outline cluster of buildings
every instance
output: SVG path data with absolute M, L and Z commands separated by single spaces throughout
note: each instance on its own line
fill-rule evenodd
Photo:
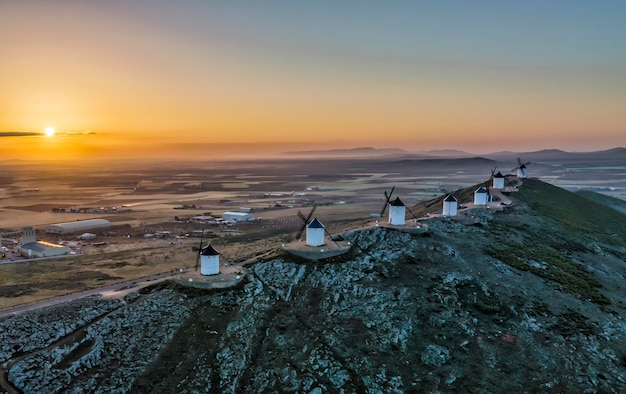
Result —
M 19 254 L 24 257 L 33 258 L 51 257 L 70 254 L 71 250 L 69 247 L 45 241 L 38 241 L 36 238 L 36 233 L 34 227 L 24 227 L 22 230 L 22 241 L 19 247 Z
M 130 208 L 120 207 L 66 207 L 56 207 L 52 208 L 52 212 L 63 213 L 72 213 L 109 214 L 129 213 L 133 211 Z
M 233 224 L 239 222 L 253 221 L 255 216 L 251 213 L 249 208 L 240 208 L 240 211 L 230 211 L 224 212 L 220 218 L 205 214 L 201 215 L 194 216 L 188 219 L 191 222 L 196 223 L 216 225 L 225 224 Z
M 36 241 L 35 230 L 31 227 L 24 227 L 22 237 L 22 243 L 19 249 L 21 255 L 29 258 L 58 256 L 71 253 L 70 248 L 44 241 Z M 47 227 L 45 232 L 53 234 L 69 234 L 89 230 L 106 228 L 111 226 L 110 222 L 104 219 L 90 219 L 78 221 L 54 224 Z M 220 219 L 209 215 L 201 215 L 190 218 L 191 222 L 211 224 L 244 222 L 255 220 L 249 209 L 240 209 L 240 211 L 225 211 Z M 474 206 L 488 206 L 492 201 L 490 189 L 499 190 L 504 189 L 505 177 L 499 172 L 494 175 L 492 170 L 492 178 L 474 191 L 473 202 Z M 200 248 L 198 256 L 201 275 L 215 275 L 220 273 L 219 252 L 209 244 Z M 311 247 L 323 247 L 326 243 L 325 237 L 326 233 L 324 225 L 316 218 L 307 223 L 308 219 L 304 217 L 306 229 L 306 240 L 305 245 Z M 397 197 L 391 202 L 388 195 L 386 204 L 389 208 L 388 224 L 394 226 L 406 226 L 406 205 Z M 458 200 L 452 192 L 444 198 L 441 214 L 445 216 L 456 216 L 458 212 Z M 522 164 L 518 159 L 519 165 L 516 169 L 518 178 L 526 178 L 526 163 Z M 85 238 L 94 234 L 84 232 Z M 203 230 L 201 237 L 207 235 Z
M 47 241 L 37 240 L 35 228 L 29 226 L 22 228 L 21 234 L 21 241 L 13 251 L 22 257 L 33 258 L 39 258 L 59 256 L 71 254 L 72 250 L 67 246 L 53 243 Z M 111 223 L 107 220 L 103 219 L 90 219 L 71 222 L 59 223 L 50 225 L 46 228 L 46 232 L 50 234 L 71 234 L 79 232 L 83 232 L 79 237 L 81 239 L 90 239 L 95 237 L 95 234 L 84 232 L 88 230 L 100 229 L 110 227 Z

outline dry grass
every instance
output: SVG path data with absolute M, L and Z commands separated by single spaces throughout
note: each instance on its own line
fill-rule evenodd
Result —
M 193 266 L 195 255 L 190 248 L 181 249 L 174 252 L 169 248 L 164 247 L 140 251 L 125 251 L 100 255 L 89 255 L 59 259 L 42 260 L 0 265 L 0 309 L 66 294 L 104 286 L 140 277 L 173 270 L 185 266 Z
M 27 225 L 34 226 L 40 230 L 51 223 L 101 217 L 105 217 L 118 225 L 131 225 L 134 238 L 128 244 L 121 240 L 104 239 L 108 244 L 103 251 L 85 248 L 81 257 L 0 265 L 0 308 L 90 288 L 187 266 L 195 266 L 196 254 L 190 250 L 199 240 L 190 240 L 181 246 L 141 240 L 141 231 L 176 230 L 173 234 L 188 232 L 201 227 L 175 228 L 171 222 L 175 216 L 197 215 L 206 211 L 218 215 L 227 210 L 237 210 L 240 205 L 255 208 L 255 216 L 285 222 L 285 227 L 266 227 L 263 220 L 251 226 L 237 226 L 240 236 L 225 236 L 211 240 L 221 252 L 225 262 L 242 260 L 262 251 L 276 248 L 298 229 L 300 222 L 295 213 L 299 210 L 306 214 L 312 204 L 322 201 L 329 203 L 345 200 L 347 204 L 318 206 L 316 214 L 332 234 L 365 225 L 372 220 L 368 214 L 381 212 L 384 191 L 396 187 L 394 196 L 400 196 L 418 216 L 441 208 L 440 199 L 431 200 L 432 205 L 415 203 L 418 198 L 440 194 L 439 185 L 464 185 L 469 181 L 483 179 L 485 168 L 464 169 L 464 174 L 456 174 L 452 168 L 436 171 L 407 162 L 345 161 L 321 160 L 260 163 L 166 163 L 159 167 L 153 165 L 134 167 L 127 164 L 111 165 L 106 173 L 82 164 L 56 168 L 24 165 L 13 169 L 15 175 L 1 191 L 0 229 L 15 230 Z M 101 207 L 126 205 L 133 211 L 118 215 L 54 213 L 48 209 L 53 206 Z M 290 199 L 297 200 L 293 209 L 266 209 L 282 199 L 284 204 Z M 198 210 L 176 210 L 172 208 L 186 204 L 200 205 Z M 44 237 L 54 242 L 75 237 L 69 236 Z M 320 187 L 324 190 L 305 191 L 306 187 Z M 267 197 L 271 193 L 284 195 L 281 197 Z M 332 187 L 336 190 L 327 190 L 322 187 Z

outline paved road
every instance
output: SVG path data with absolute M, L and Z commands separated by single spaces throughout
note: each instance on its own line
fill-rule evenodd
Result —
M 130 292 L 134 292 L 141 288 L 152 284 L 156 282 L 164 280 L 180 273 L 178 270 L 135 279 L 103 287 L 65 295 L 35 302 L 14 307 L 0 310 L 0 319 L 16 315 L 28 311 L 56 305 L 73 300 L 98 294 L 108 297 L 122 297 Z M 275 250 L 268 250 L 263 253 L 240 262 L 231 264 L 227 267 L 222 267 L 224 273 L 232 273 L 240 270 L 246 265 L 255 262 L 272 254 Z
M 35 302 L 14 307 L 0 310 L 0 319 L 16 315 L 28 311 L 56 305 L 73 300 L 98 294 L 108 297 L 121 297 L 130 292 L 134 292 L 141 288 L 162 280 L 169 278 L 180 273 L 180 271 L 172 271 L 170 272 L 162 273 L 135 279 L 103 287 L 65 295 Z M 229 268 L 228 272 L 241 269 L 244 266 L 259 260 L 273 253 L 273 249 L 258 255 L 241 262 L 232 264 Z
M 98 294 L 102 294 L 106 296 L 113 296 L 117 291 L 121 295 L 126 294 L 120 290 L 129 289 L 137 290 L 139 288 L 144 287 L 156 281 L 163 280 L 179 273 L 179 271 L 172 271 L 153 275 L 135 279 L 103 287 L 65 295 L 14 307 L 0 310 L 0 319 L 22 313 L 28 311 L 55 305 L 81 298 Z

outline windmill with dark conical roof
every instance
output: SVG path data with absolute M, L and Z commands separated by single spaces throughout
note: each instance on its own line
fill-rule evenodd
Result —
M 483 183 L 485 184 L 474 191 L 474 205 L 486 205 L 492 201 L 490 190 L 490 187 L 492 187 L 495 177 L 494 173 L 497 168 L 498 167 L 494 167 L 491 171 L 491 175 L 489 179 Z
M 389 218 L 388 223 L 392 225 L 404 225 L 405 223 L 406 212 L 406 208 L 405 204 L 401 201 L 399 197 L 396 197 L 396 199 L 389 203 Z
M 456 216 L 457 214 L 458 199 L 452 194 L 449 194 L 443 201 L 443 206 L 442 215 L 447 216 Z
M 482 186 L 475 190 L 474 195 L 474 205 L 487 205 L 489 201 L 489 194 L 487 189 L 483 186 Z
M 492 185 L 493 189 L 503 189 L 504 187 L 504 181 L 505 179 L 504 174 L 503 176 L 501 172 L 496 173 L 498 174 L 493 175 L 492 179 L 493 179 Z
M 408 210 L 411 215 L 416 219 L 416 217 L 410 209 L 397 197 L 393 201 L 391 200 L 393 192 L 396 187 L 392 187 L 391 191 L 388 195 L 387 191 L 384 191 L 385 201 L 383 208 L 378 216 L 383 217 L 387 207 L 389 207 L 389 214 L 388 223 L 391 225 L 406 225 L 406 211 Z
M 518 156 L 517 160 L 518 162 L 518 166 L 511 170 L 513 171 L 517 171 L 517 177 L 520 178 L 527 178 L 527 174 L 526 171 L 527 165 L 531 165 L 531 162 L 522 163 L 521 159 Z
M 308 246 L 321 246 L 325 244 L 325 233 L 336 245 L 337 242 L 325 228 L 322 222 L 316 218 L 311 220 L 315 211 L 318 206 L 314 206 L 306 217 L 299 211 L 296 213 L 303 223 L 296 236 L 296 239 L 300 239 L 302 234 L 306 229 L 306 240 L 305 244 Z
M 203 239 L 205 232 L 203 228 L 201 235 L 200 242 L 198 247 L 193 248 L 198 251 L 195 267 L 195 271 L 198 271 L 199 267 L 201 275 L 215 275 L 220 273 L 219 262 L 219 253 L 214 247 L 209 244 L 205 247 L 203 247 Z
M 315 247 L 324 245 L 325 243 L 324 239 L 325 235 L 325 229 L 323 224 L 315 217 L 311 222 L 306 225 L 306 245 Z
M 201 249 L 200 253 L 201 267 L 200 271 L 201 275 L 215 275 L 220 273 L 219 258 L 220 254 L 212 245 L 208 244 L 207 246 Z

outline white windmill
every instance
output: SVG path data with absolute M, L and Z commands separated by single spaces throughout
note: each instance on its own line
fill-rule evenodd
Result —
M 474 195 L 474 205 L 487 205 L 488 201 L 488 193 L 487 189 L 483 186 L 482 186 L 475 190 Z
M 504 182 L 505 178 L 500 171 L 496 174 L 492 176 L 493 180 L 492 185 L 494 189 L 503 189 L 504 187 Z
M 492 198 L 489 190 L 493 183 L 495 183 L 494 179 L 495 179 L 496 175 L 494 175 L 495 171 L 497 167 L 494 167 L 491 171 L 491 175 L 489 179 L 484 183 L 484 186 L 479 187 L 474 193 L 474 205 L 486 205 L 491 202 Z M 500 173 L 497 174 L 501 175 Z
M 449 194 L 443 201 L 443 206 L 442 215 L 445 216 L 456 216 L 457 214 L 458 199 L 452 194 Z
M 200 271 L 201 275 L 215 275 L 220 273 L 219 258 L 220 254 L 213 246 L 209 244 L 200 251 L 200 255 L 201 265 Z
M 400 199 L 398 196 L 396 199 L 389 203 L 389 219 L 388 223 L 392 225 L 405 225 L 406 209 L 407 209 L 404 203 Z
M 306 218 L 299 210 L 297 214 L 303 223 L 295 238 L 299 240 L 302 234 L 306 229 L 306 240 L 305 244 L 308 246 L 312 246 L 317 247 L 325 245 L 325 233 L 333 242 L 337 243 L 328 232 L 322 222 L 315 217 L 311 222 L 311 218 L 316 209 L 314 205 Z
M 197 272 L 199 267 L 201 275 L 215 275 L 220 273 L 219 260 L 219 252 L 212 246 L 210 244 L 203 248 L 203 238 L 205 231 L 203 228 L 200 240 L 199 246 L 197 247 L 198 253 L 195 266 L 195 270 Z
M 379 216 L 383 217 L 386 209 L 389 205 L 389 214 L 388 223 L 394 225 L 404 225 L 405 223 L 406 207 L 398 197 L 392 202 L 391 199 L 393 193 L 395 189 L 395 186 L 393 186 L 389 195 L 386 190 L 384 191 L 385 201 L 383 207 Z
M 307 224 L 306 229 L 306 245 L 315 247 L 322 246 L 325 244 L 324 238 L 325 234 L 325 228 L 323 224 L 315 217 L 311 222 Z
M 523 163 L 522 162 L 520 158 L 518 156 L 517 160 L 518 162 L 518 166 L 511 170 L 513 171 L 517 171 L 517 177 L 520 178 L 527 178 L 527 174 L 526 170 L 527 166 L 531 164 L 531 162 Z
M 391 200 L 393 191 L 395 190 L 395 185 L 389 194 L 384 190 L 385 202 L 383 208 L 378 216 L 383 217 L 386 209 L 389 205 L 389 212 L 388 223 L 391 225 L 406 225 L 406 210 L 410 213 L 413 218 L 417 220 L 417 218 L 409 208 L 397 197 L 393 201 Z

